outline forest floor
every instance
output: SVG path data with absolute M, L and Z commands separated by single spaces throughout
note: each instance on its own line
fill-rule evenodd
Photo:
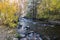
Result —
M 12 29 L 8 27 L 2 26 L 0 26 L 0 40 L 13 40 L 14 36 L 15 38 L 16 30 L 14 29 Z

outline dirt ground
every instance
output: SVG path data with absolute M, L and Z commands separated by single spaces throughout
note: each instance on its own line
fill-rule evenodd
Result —
M 16 30 L 14 29 L 12 29 L 8 27 L 2 26 L 0 26 L 0 40 L 13 40 L 14 36 L 15 38 Z

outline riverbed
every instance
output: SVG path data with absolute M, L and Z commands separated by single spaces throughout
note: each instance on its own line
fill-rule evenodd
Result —
M 60 26 L 56 25 L 58 26 L 55 25 L 49 24 L 47 22 L 41 21 L 35 21 L 31 19 L 23 18 L 19 18 L 19 22 L 18 26 L 17 31 L 20 35 L 22 38 L 19 40 L 60 40 Z

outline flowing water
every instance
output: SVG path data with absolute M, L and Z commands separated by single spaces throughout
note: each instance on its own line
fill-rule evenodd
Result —
M 19 20 L 18 33 L 19 33 L 21 37 L 24 37 L 20 40 L 42 40 L 42 39 L 39 34 L 35 32 L 32 30 L 30 30 L 30 25 L 32 27 L 33 24 L 36 24 L 30 19 L 20 18 Z
M 59 30 L 60 27 L 58 26 L 56 27 L 55 25 L 49 24 L 45 22 L 41 21 L 34 21 L 31 19 L 23 18 L 19 18 L 19 24 L 17 30 L 20 35 L 22 38 L 19 40 L 59 40 L 60 36 L 60 28 Z

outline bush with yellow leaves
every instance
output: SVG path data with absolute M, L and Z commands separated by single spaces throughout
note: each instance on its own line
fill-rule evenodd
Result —
M 60 0 L 42 0 L 42 1 L 37 7 L 37 12 L 38 10 L 37 17 L 38 18 L 46 18 L 50 20 L 55 20 L 60 19 Z
M 14 28 L 15 27 L 17 26 L 18 22 L 18 16 L 16 14 L 19 8 L 17 6 L 13 1 L 12 5 L 10 2 L 9 4 L 9 0 L 8 1 L 0 2 L 0 18 L 2 21 L 4 25 L 9 25 L 9 26 Z

